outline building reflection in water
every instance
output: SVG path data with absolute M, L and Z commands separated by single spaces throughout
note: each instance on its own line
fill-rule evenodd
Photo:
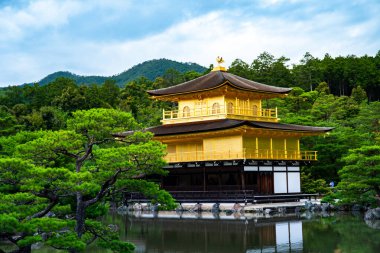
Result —
M 266 218 L 265 216 L 259 217 L 250 217 L 223 216 L 216 218 L 210 214 L 192 214 L 187 213 L 180 216 L 174 213 L 166 215 L 148 214 L 141 214 L 137 216 L 127 216 L 126 221 L 125 239 L 136 244 L 136 253 L 167 252 L 200 252 L 209 253 L 216 252 L 220 253 L 229 252 L 262 253 L 277 252 L 303 252 L 303 243 L 302 222 L 295 216 L 286 216 Z
M 250 253 L 255 253 L 284 252 L 303 252 L 303 246 L 302 225 L 302 221 L 290 221 L 288 222 L 277 222 L 273 225 L 268 225 L 268 227 L 272 227 L 272 229 L 274 225 L 274 231 L 269 235 L 275 235 L 268 241 L 268 245 L 261 245 L 261 249 L 249 249 L 245 252 Z

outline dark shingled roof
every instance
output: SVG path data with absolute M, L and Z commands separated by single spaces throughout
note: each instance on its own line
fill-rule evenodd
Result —
M 171 95 L 181 93 L 189 93 L 212 89 L 219 87 L 225 83 L 227 83 L 232 86 L 238 89 L 260 92 L 285 94 L 291 91 L 291 88 L 284 88 L 266 85 L 243 78 L 224 71 L 213 71 L 205 75 L 190 81 L 174 86 L 166 88 L 155 90 L 151 90 L 147 92 L 151 95 L 156 96 Z
M 318 127 L 297 125 L 267 122 L 248 121 L 240 120 L 226 119 L 221 120 L 205 121 L 181 124 L 171 124 L 158 126 L 145 129 L 145 131 L 150 131 L 156 136 L 172 135 L 193 133 L 220 130 L 229 129 L 245 125 L 250 126 L 255 128 L 259 128 L 277 130 L 285 130 L 301 132 L 310 132 L 321 133 L 330 131 L 334 128 L 328 127 Z M 124 132 L 113 135 L 116 136 L 126 136 L 131 134 L 133 132 Z

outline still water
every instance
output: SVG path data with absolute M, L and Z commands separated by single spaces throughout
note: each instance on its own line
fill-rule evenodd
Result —
M 272 252 L 319 253 L 380 253 L 380 222 L 368 224 L 364 222 L 361 215 L 333 214 L 326 216 L 306 214 L 299 215 L 289 214 L 274 216 L 247 214 L 243 217 L 239 214 L 221 214 L 217 216 L 210 213 L 199 214 L 195 213 L 161 213 L 135 213 L 127 215 L 113 214 L 105 217 L 104 222 L 117 225 L 122 239 L 132 242 L 136 245 L 136 253 L 219 253 L 268 253 Z M 32 252 L 39 253 L 57 253 L 51 249 L 39 249 Z M 107 251 L 93 247 L 86 252 L 107 252 Z
M 181 253 L 193 252 L 206 253 L 238 253 L 243 252 L 247 253 L 276 252 L 302 252 L 341 253 L 345 252 L 380 253 L 380 229 L 371 228 L 374 224 L 366 224 L 361 216 L 343 215 L 332 215 L 328 217 L 314 216 L 306 214 L 298 216 L 292 214 L 277 216 L 257 216 L 226 215 L 222 214 L 218 217 L 205 213 L 199 215 L 188 213 L 179 214 L 171 213 L 148 214 L 137 213 L 127 216 L 116 215 L 107 217 L 107 222 L 117 224 L 121 229 L 121 234 L 124 239 L 133 242 L 136 246 L 136 253 L 176 252 Z

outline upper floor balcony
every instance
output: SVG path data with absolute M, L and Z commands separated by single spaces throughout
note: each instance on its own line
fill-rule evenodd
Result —
M 230 106 L 222 105 L 215 103 L 213 106 L 190 109 L 190 107 L 186 106 L 181 110 L 175 110 L 167 111 L 163 110 L 163 115 L 162 124 L 170 124 L 192 122 L 208 120 L 213 120 L 229 118 L 230 119 L 246 120 L 255 121 L 278 122 L 277 112 L 277 108 L 273 109 L 265 109 L 254 107 L 249 108 L 247 107 L 234 107 Z
M 317 151 L 309 151 L 287 150 L 254 149 L 247 149 L 243 148 L 243 149 L 235 151 L 222 151 L 214 150 L 204 151 L 182 152 L 168 153 L 164 159 L 169 163 L 189 162 L 210 161 L 235 160 L 244 160 L 248 159 L 259 160 L 283 160 L 306 161 L 317 161 Z

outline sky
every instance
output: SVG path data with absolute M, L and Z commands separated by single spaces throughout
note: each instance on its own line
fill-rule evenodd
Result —
M 215 57 L 222 56 L 225 60 L 225 66 L 229 66 L 233 60 L 240 59 L 250 64 L 264 50 L 277 57 L 285 56 L 291 59 L 290 64 L 299 62 L 305 53 L 309 52 L 315 57 L 322 58 L 327 53 L 334 57 L 352 55 L 361 56 L 366 54 L 374 56 L 380 49 L 380 0 L 206 0 L 39 0 L 0 0 L 0 86 L 18 85 L 28 82 L 37 82 L 49 74 L 58 71 L 68 71 L 81 75 L 94 75 L 111 76 L 122 72 L 137 64 L 154 59 L 165 58 L 182 62 L 194 62 L 207 67 L 211 64 L 215 64 Z

